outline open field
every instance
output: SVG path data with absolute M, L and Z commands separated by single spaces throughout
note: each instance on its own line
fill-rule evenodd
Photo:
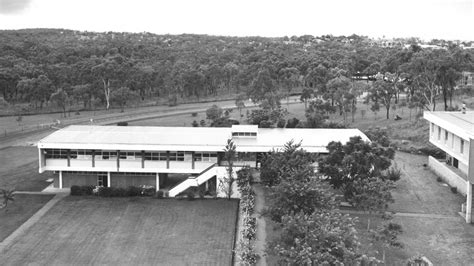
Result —
M 22 224 L 27 220 L 35 213 L 55 195 L 42 195 L 20 194 L 16 194 L 14 197 L 15 200 L 9 204 L 7 210 L 0 210 L 0 242 L 4 240 L 7 237 Z
M 474 260 L 472 249 L 474 242 L 474 225 L 466 224 L 464 219 L 457 214 L 464 199 L 462 195 L 452 193 L 448 187 L 436 181 L 436 176 L 422 165 L 428 161 L 426 156 L 398 152 L 394 160 L 402 170 L 402 178 L 396 183 L 397 187 L 393 193 L 395 203 L 390 205 L 389 210 L 395 213 L 393 221 L 402 225 L 403 232 L 398 238 L 404 245 L 404 249 L 388 248 L 386 252 L 387 265 L 402 265 L 408 258 L 420 254 L 425 256 L 436 265 L 463 265 Z M 367 228 L 367 218 L 371 219 L 370 228 L 375 229 L 382 223 L 382 219 L 376 216 L 367 214 L 351 214 L 351 216 L 358 217 L 359 221 L 356 225 L 361 243 L 361 252 L 382 259 L 381 248 L 372 246 Z M 266 217 L 267 231 L 267 242 L 276 239 L 278 235 L 278 230 L 274 230 L 276 225 Z M 275 256 L 269 254 L 267 261 L 271 266 L 278 262 Z
M 0 188 L 5 188 L 14 189 L 18 191 L 40 191 L 50 184 L 46 180 L 53 177 L 51 172 L 40 174 L 38 172 L 38 151 L 36 147 L 27 147 L 19 146 L 17 147 L 9 147 L 0 150 Z
M 238 201 L 216 200 L 160 200 L 148 198 L 123 198 L 67 197 L 58 203 L 22 236 L 17 239 L 0 255 L 3 265 L 23 265 L 27 264 L 50 265 L 84 265 L 97 264 L 124 265 L 229 265 L 231 262 Z

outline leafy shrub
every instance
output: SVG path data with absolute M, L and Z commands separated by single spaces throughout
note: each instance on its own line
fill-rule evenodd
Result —
M 296 118 L 290 118 L 292 119 L 288 119 L 286 126 L 286 128 L 295 128 L 297 126 L 300 121 Z
M 156 192 L 156 191 L 155 187 L 151 186 L 142 186 L 141 189 L 141 196 L 154 196 Z
M 284 128 L 286 123 L 285 119 L 280 119 L 277 123 L 277 127 L 280 128 Z
M 199 124 L 195 119 L 192 123 L 193 128 L 194 127 L 198 127 L 199 125 Z
M 159 199 L 163 198 L 164 196 L 164 191 L 160 190 L 156 191 L 155 197 Z
M 452 187 L 450 188 L 452 193 L 456 194 L 457 192 L 457 187 Z
M 194 190 L 190 189 L 188 189 L 185 193 L 187 199 L 190 200 L 194 200 L 195 196 L 195 194 Z
M 120 122 L 119 123 L 118 121 L 117 126 L 128 126 L 128 122 L 124 121 Z
M 93 195 L 93 189 L 96 187 L 92 186 L 79 186 L 73 185 L 75 186 L 71 186 L 71 190 L 70 195 L 80 196 L 85 195 Z
M 197 117 L 198 113 L 196 112 L 194 112 L 190 115 L 192 115 L 192 117 Z
M 441 177 L 439 175 L 436 180 L 438 182 L 442 182 L 443 181 Z
M 138 187 L 131 186 L 129 187 L 128 188 L 128 196 L 134 197 L 137 196 L 141 196 L 142 194 L 142 189 Z
M 387 179 L 395 182 L 396 181 L 400 180 L 401 176 L 401 169 L 395 165 L 389 169 L 386 174 L 385 177 Z
M 443 151 L 438 148 L 434 147 L 422 147 L 424 148 L 420 148 L 419 151 L 428 156 L 431 156 L 440 159 L 445 158 L 445 155 Z

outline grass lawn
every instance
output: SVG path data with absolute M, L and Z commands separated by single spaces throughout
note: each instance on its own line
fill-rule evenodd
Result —
M 45 181 L 54 175 L 50 172 L 40 174 L 38 172 L 38 151 L 36 147 L 9 147 L 0 150 L 0 188 L 5 188 L 14 189 L 18 191 L 42 191 L 49 183 Z
M 57 204 L 22 236 L 9 246 L 1 256 L 3 265 L 22 265 L 34 263 L 40 265 L 88 265 L 93 264 L 134 265 L 229 265 L 231 262 L 238 203 L 234 201 L 220 200 L 197 200 L 193 201 L 165 199 L 161 200 L 149 198 L 108 198 L 86 197 L 67 197 Z
M 2 241 L 21 225 L 35 213 L 55 195 L 39 195 L 19 194 L 14 195 L 15 200 L 9 203 L 8 208 L 0 210 L 0 242 Z

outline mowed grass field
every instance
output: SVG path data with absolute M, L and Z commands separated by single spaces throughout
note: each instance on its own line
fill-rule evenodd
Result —
M 55 195 L 41 195 L 19 194 L 14 195 L 14 201 L 9 203 L 8 208 L 0 210 L 0 243 L 7 237 L 15 230 L 39 210 L 45 204 Z
M 17 146 L 0 149 L 0 188 L 10 189 L 14 189 L 17 191 L 40 191 L 47 187 L 50 183 L 46 182 L 46 180 L 53 177 L 53 173 L 49 172 L 41 174 L 38 173 L 38 148 L 31 146 Z
M 142 198 L 116 198 L 76 197 L 70 196 L 59 202 L 23 235 L 18 238 L 0 254 L 2 265 L 23 265 L 27 264 L 44 265 L 88 265 L 92 264 L 127 265 L 229 265 L 231 262 L 238 202 L 225 200 L 182 200 Z

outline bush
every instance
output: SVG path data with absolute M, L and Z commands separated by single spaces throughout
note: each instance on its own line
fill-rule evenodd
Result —
M 439 175 L 436 180 L 438 182 L 442 182 L 443 181 L 441 177 Z
M 118 121 L 117 126 L 128 126 L 128 122 L 124 121 L 120 122 L 119 123 Z
M 188 189 L 185 193 L 187 199 L 190 200 L 194 200 L 195 196 L 195 194 L 194 190 L 190 189 Z
M 197 117 L 198 113 L 196 112 L 194 112 L 190 115 L 192 115 L 192 117 Z
M 286 128 L 295 128 L 297 126 L 300 121 L 296 118 L 290 118 L 292 119 L 288 119 L 286 126 Z
M 127 195 L 132 197 L 141 196 L 142 194 L 142 189 L 138 187 L 131 186 L 127 188 L 129 189 L 128 190 Z
M 155 197 L 159 199 L 165 198 L 164 197 L 164 191 L 160 190 L 156 191 Z
M 280 128 L 284 128 L 286 123 L 285 119 L 280 119 L 277 124 L 277 127 Z
M 199 123 L 195 120 L 192 122 L 192 126 L 195 127 L 199 127 Z
M 92 186 L 79 186 L 73 185 L 75 186 L 71 186 L 71 190 L 70 195 L 78 196 L 87 195 L 93 195 L 93 189 L 96 187 Z
M 457 193 L 457 187 L 451 187 L 451 192 L 455 194 Z
M 389 169 L 386 174 L 385 177 L 387 179 L 395 182 L 396 181 L 400 180 L 401 176 L 401 169 L 396 166 L 398 165 L 395 165 Z

